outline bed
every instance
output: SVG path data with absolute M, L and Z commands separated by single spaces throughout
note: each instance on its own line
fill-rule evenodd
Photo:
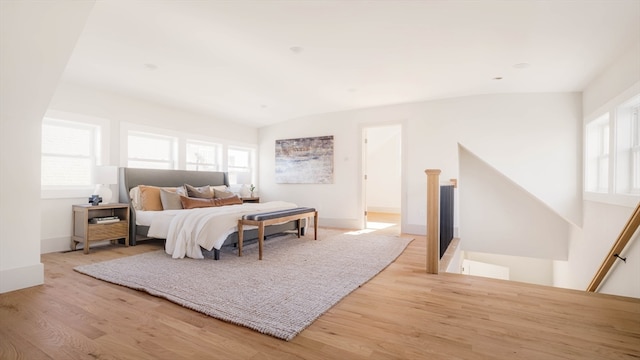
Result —
M 143 211 L 135 207 L 130 194 L 131 190 L 142 185 L 165 188 L 180 187 L 187 183 L 194 187 L 215 186 L 229 186 L 228 176 L 227 172 L 215 172 L 127 168 L 119 168 L 119 202 L 130 204 L 130 244 L 135 245 L 140 241 L 152 239 L 165 239 L 162 235 L 170 230 L 170 223 L 174 217 L 186 218 L 185 212 L 192 212 L 192 210 Z M 255 204 L 247 203 L 230 207 L 224 206 L 224 211 L 229 212 L 232 207 L 239 210 L 238 219 L 244 214 L 251 212 L 258 212 L 284 205 L 271 202 L 269 203 Z M 269 236 L 282 233 L 291 230 L 297 230 L 299 225 L 304 230 L 305 220 L 287 222 L 282 224 L 271 225 L 265 228 L 265 236 Z M 238 239 L 237 229 L 227 235 L 222 242 L 217 240 L 215 247 L 211 249 L 204 249 L 213 251 L 216 261 L 220 256 L 220 247 L 237 245 Z M 244 241 L 258 241 L 258 230 L 254 228 L 243 230 Z M 165 217 L 164 229 L 156 224 L 163 224 L 156 219 Z M 195 213 L 199 213 L 201 209 L 193 209 Z M 157 222 L 152 222 L 155 217 Z M 294 203 L 288 206 L 296 206 Z M 172 246 L 176 244 L 165 244 Z

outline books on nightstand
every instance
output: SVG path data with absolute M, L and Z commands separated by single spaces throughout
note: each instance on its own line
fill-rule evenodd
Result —
M 119 222 L 120 220 L 118 216 L 108 216 L 106 217 L 97 217 L 90 219 L 90 223 L 93 224 L 106 224 Z

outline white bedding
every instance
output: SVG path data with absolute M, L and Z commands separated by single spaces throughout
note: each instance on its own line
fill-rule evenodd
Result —
M 243 215 L 247 214 L 295 208 L 297 204 L 281 201 L 273 201 L 264 203 L 247 203 L 238 205 L 180 210 L 159 211 L 152 215 L 142 215 L 147 221 L 150 217 L 148 236 L 166 239 L 165 251 L 174 258 L 180 258 L 187 257 L 199 259 L 203 258 L 201 248 L 211 251 L 213 249 L 220 249 L 228 236 L 237 230 L 237 222 Z M 136 211 L 136 220 L 141 212 Z
M 176 214 L 185 210 L 174 210 L 152 211 L 136 210 L 136 225 L 145 226 L 150 226 L 154 222 L 154 218 L 165 219 L 167 217 L 172 218 Z M 165 236 L 168 229 L 168 223 L 167 225 L 167 230 L 164 231 Z

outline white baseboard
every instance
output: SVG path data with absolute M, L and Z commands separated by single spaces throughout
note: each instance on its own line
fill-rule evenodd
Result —
M 2 270 L 0 272 L 0 293 L 4 293 L 44 284 L 44 266 L 41 262 L 33 265 L 17 268 Z
M 336 228 L 349 229 L 359 229 L 363 226 L 360 221 L 356 219 L 340 219 L 324 218 L 319 215 L 319 226 L 324 227 Z
M 378 207 L 371 206 L 367 207 L 367 212 L 386 213 L 394 214 L 398 214 L 402 213 L 400 208 L 392 207 Z
M 41 254 L 51 253 L 56 252 L 64 252 L 71 251 L 70 237 L 61 237 L 57 238 L 41 239 Z M 89 246 L 91 247 L 106 245 L 110 244 L 109 239 L 104 241 L 92 241 Z M 76 247 L 77 251 L 79 248 L 80 250 L 84 248 L 84 243 L 78 243 Z
M 70 237 L 65 237 L 51 238 L 45 239 L 41 239 L 41 244 L 40 248 L 41 254 L 70 251 L 71 249 L 70 241 Z
M 402 232 L 407 234 L 420 235 L 426 235 L 427 231 L 426 230 L 426 226 L 424 225 L 410 224 L 406 224 L 406 225 L 402 227 Z

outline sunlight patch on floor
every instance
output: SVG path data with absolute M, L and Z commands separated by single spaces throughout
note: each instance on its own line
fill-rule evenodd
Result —
M 367 222 L 367 228 L 365 229 L 357 230 L 344 233 L 350 235 L 355 235 L 371 233 L 376 231 L 379 230 L 391 227 L 395 225 L 394 223 L 374 222 Z
M 376 229 L 374 230 L 384 229 L 395 225 L 394 223 L 374 222 L 369 221 L 368 223 L 367 221 L 367 229 Z
M 344 234 L 351 235 L 357 235 L 371 233 L 376 231 L 376 229 L 360 229 L 362 230 L 358 230 L 347 232 Z

